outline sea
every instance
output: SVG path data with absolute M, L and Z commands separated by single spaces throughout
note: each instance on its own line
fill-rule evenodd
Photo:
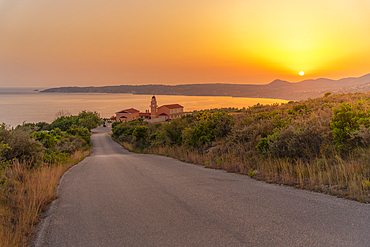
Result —
M 117 93 L 118 94 L 96 93 L 40 93 L 44 88 L 0 88 L 0 124 L 5 123 L 8 128 L 15 127 L 23 123 L 27 123 L 46 122 L 50 123 L 56 118 L 56 114 L 60 111 L 68 112 L 75 115 L 84 110 L 89 111 L 96 111 L 104 118 L 109 118 L 115 115 L 115 112 L 125 109 L 134 108 L 143 112 L 150 109 L 150 102 L 152 95 L 140 95 Z M 255 105 L 258 103 L 262 104 L 283 103 L 287 102 L 286 100 L 276 99 L 254 98 L 235 97 L 213 96 L 193 96 L 155 95 L 159 106 L 169 104 L 179 104 L 183 106 L 185 112 L 197 110 L 228 107 L 241 108 Z

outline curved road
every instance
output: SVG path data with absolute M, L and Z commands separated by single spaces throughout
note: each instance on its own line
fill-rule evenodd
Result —
M 107 128 L 97 128 L 92 136 L 93 148 L 92 155 L 81 162 L 66 173 L 63 177 L 57 193 L 59 197 L 52 205 L 40 227 L 37 239 L 33 245 L 40 246 L 217 246 L 370 246 L 370 209 L 368 205 L 311 192 L 256 181 L 246 176 L 224 172 L 220 170 L 206 169 L 201 166 L 185 163 L 168 157 L 130 153 L 111 140 Z

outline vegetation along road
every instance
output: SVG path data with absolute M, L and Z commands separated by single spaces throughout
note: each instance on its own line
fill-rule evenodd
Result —
M 189 164 L 163 156 L 130 153 L 111 140 L 108 133 L 111 129 L 99 127 L 92 134 L 93 154 L 74 167 L 65 174 L 58 189 L 58 199 L 53 203 L 42 224 L 35 243 L 36 246 L 259 246 L 368 246 L 370 233 L 370 208 L 368 204 L 363 204 L 326 195 L 257 181 L 245 176 L 218 170 L 208 169 L 198 165 Z

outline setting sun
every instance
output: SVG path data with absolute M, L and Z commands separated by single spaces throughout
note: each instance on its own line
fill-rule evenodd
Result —
M 302 72 L 301 70 L 299 73 L 300 76 L 303 76 L 304 74 L 303 70 Z
M 69 0 L 52 2 L 35 0 L 27 8 L 22 1 L 0 0 L 0 62 L 1 86 L 87 86 L 133 84 L 183 84 L 219 82 L 241 84 L 266 84 L 277 78 L 288 80 L 296 80 L 302 76 L 314 78 L 324 77 L 334 79 L 352 76 L 359 76 L 369 73 L 370 53 L 369 45 L 370 39 L 370 4 L 368 0 L 333 0 L 321 1 L 303 0 L 299 1 L 289 0 L 276 1 L 272 0 L 251 1 L 234 0 L 230 2 L 205 0 L 193 1 L 169 1 L 163 0 L 143 2 L 139 1 L 75 1 Z M 304 69 L 304 74 L 296 73 Z

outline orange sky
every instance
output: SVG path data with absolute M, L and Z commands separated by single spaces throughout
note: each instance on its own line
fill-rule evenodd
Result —
M 103 0 L 65 0 L 61 1 L 39 0 L 0 0 L 0 87 L 23 86 L 53 87 L 60 86 L 93 86 L 131 84 L 176 84 L 217 82 L 263 84 L 278 78 L 293 81 L 322 77 L 337 79 L 344 77 L 359 76 L 370 73 L 370 0 L 364 0 L 215 0 L 189 0 L 185 1 L 163 0 Z M 305 71 L 304 77 L 298 76 L 300 71 Z

